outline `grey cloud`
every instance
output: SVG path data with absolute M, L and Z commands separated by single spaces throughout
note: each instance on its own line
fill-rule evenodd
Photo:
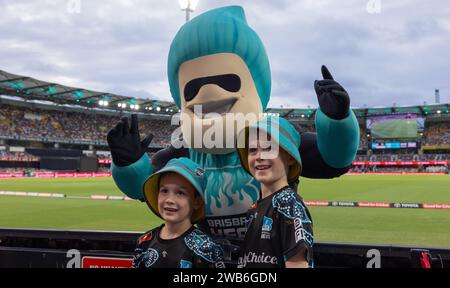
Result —
M 350 92 L 352 105 L 356 107 L 369 106 L 402 105 L 432 103 L 434 88 L 440 88 L 442 101 L 450 102 L 450 83 L 447 78 L 447 73 L 450 69 L 450 9 L 445 0 L 437 0 L 432 2 L 415 0 L 382 1 L 382 14 L 369 14 L 366 10 L 366 0 L 333 1 L 328 0 L 238 1 L 201 0 L 193 16 L 219 6 L 235 4 L 242 5 L 246 11 L 248 22 L 259 34 L 266 46 L 271 64 L 273 84 L 270 106 L 301 107 L 317 107 L 317 101 L 313 87 L 313 81 L 320 78 L 320 65 L 327 64 L 336 79 Z M 3 0 L 0 4 L 3 12 L 0 22 L 0 69 L 50 81 L 57 77 L 71 79 L 81 87 L 140 97 L 153 97 L 164 100 L 171 100 L 166 77 L 167 55 L 171 40 L 184 21 L 184 14 L 180 11 L 177 1 L 161 1 L 135 0 L 121 1 L 81 0 L 81 14 L 69 14 L 66 9 L 67 1 L 24 1 Z

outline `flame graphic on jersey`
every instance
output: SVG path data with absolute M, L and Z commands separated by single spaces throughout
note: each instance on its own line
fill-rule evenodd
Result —
M 221 216 L 245 213 L 251 205 L 255 203 L 259 198 L 260 190 L 255 184 L 256 180 L 246 175 L 239 175 L 247 172 L 243 171 L 234 171 L 234 173 L 221 171 L 221 174 L 209 174 L 207 187 L 205 195 L 206 215 L 209 216 Z M 238 185 L 244 181 L 242 181 L 242 177 L 245 177 L 249 179 L 244 185 Z

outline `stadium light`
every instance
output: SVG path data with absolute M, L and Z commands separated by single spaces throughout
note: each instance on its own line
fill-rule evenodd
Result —
M 179 0 L 179 4 L 181 8 L 181 10 L 186 12 L 186 21 L 187 23 L 190 19 L 190 13 L 193 12 L 198 4 L 199 0 Z
M 437 110 L 436 112 L 437 114 L 441 114 L 441 110 Z
M 98 104 L 101 106 L 107 107 L 109 104 L 109 102 L 105 100 L 99 100 Z

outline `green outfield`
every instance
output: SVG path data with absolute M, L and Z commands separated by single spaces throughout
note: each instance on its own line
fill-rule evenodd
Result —
M 371 133 L 373 138 L 413 138 L 417 137 L 417 124 L 416 120 L 394 120 L 390 121 L 376 123 L 371 127 Z
M 309 207 L 314 223 L 315 240 L 323 242 L 345 242 L 379 244 L 450 247 L 450 210 L 371 208 Z M 144 203 L 134 201 L 104 200 L 94 200 L 83 198 L 49 198 L 0 195 L 0 227 L 72 229 L 141 231 L 147 230 L 161 223 L 149 210 Z M 450 175 L 354 175 L 331 180 L 314 180 L 301 178 L 299 191 L 306 201 L 351 201 L 419 203 L 437 203 L 450 204 Z M 115 186 L 111 178 L 73 179 L 0 179 L 0 191 L 16 191 L 62 193 L 72 197 L 86 197 L 92 195 L 123 195 Z

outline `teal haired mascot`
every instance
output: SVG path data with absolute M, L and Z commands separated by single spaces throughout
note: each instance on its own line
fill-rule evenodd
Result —
M 204 197 L 206 218 L 197 225 L 223 245 L 228 261 L 233 261 L 233 254 L 246 232 L 245 219 L 246 212 L 260 197 L 260 184 L 242 167 L 236 148 L 225 145 L 239 133 L 238 128 L 233 135 L 216 135 L 214 145 L 199 141 L 195 131 L 202 131 L 202 136 L 215 125 L 230 125 L 227 115 L 261 115 L 265 110 L 270 98 L 271 82 L 270 65 L 263 43 L 255 32 L 247 23 L 243 9 L 238 6 L 229 6 L 208 11 L 194 18 L 179 30 L 170 47 L 167 71 L 171 94 L 182 115 L 179 129 L 181 141 L 159 151 L 150 160 L 146 152 L 152 138 L 152 134 L 140 141 L 137 116 L 132 114 L 130 124 L 126 116 L 109 132 L 107 138 L 113 160 L 111 167 L 113 178 L 118 187 L 128 196 L 135 199 L 143 199 L 143 184 L 150 175 L 160 169 L 172 158 L 188 157 L 203 168 L 208 179 Z M 301 176 L 309 178 L 329 178 L 338 177 L 347 172 L 355 156 L 359 140 L 359 130 L 357 120 L 350 107 L 349 95 L 342 86 L 335 81 L 326 67 L 322 66 L 323 79 L 313 82 L 319 105 L 315 115 L 316 133 L 301 133 L 300 155 L 302 166 Z M 290 184 L 296 189 L 298 180 Z

